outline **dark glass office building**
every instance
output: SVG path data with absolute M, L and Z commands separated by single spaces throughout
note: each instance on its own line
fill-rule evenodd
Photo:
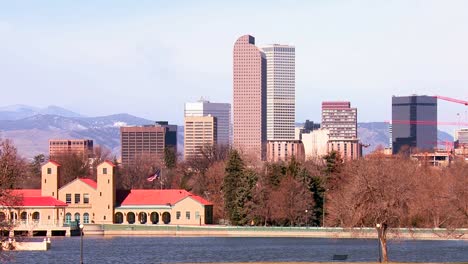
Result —
M 419 151 L 432 151 L 437 145 L 437 98 L 430 96 L 415 96 L 392 97 L 392 150 L 393 154 L 396 154 L 403 150 L 408 153 L 412 152 L 416 149 Z

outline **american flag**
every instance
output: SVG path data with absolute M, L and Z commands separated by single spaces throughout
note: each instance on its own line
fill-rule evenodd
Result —
M 155 173 L 151 175 L 147 178 L 147 181 L 151 182 L 155 180 L 155 179 L 159 179 L 160 175 L 160 171 L 161 173 L 160 169 L 157 169 Z

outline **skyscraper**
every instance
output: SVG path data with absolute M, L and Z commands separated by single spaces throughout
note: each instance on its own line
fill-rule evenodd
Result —
M 217 143 L 217 126 L 216 122 L 217 118 L 213 116 L 209 115 L 207 116 L 186 116 L 184 124 L 184 157 L 186 160 L 199 155 L 203 148 L 212 146 Z
M 191 116 L 195 117 L 199 117 L 211 115 L 211 116 L 216 117 L 217 125 L 216 129 L 217 133 L 217 144 L 230 145 L 230 125 L 231 105 L 228 103 L 213 103 L 206 100 L 201 99 L 197 102 L 191 103 L 186 103 L 185 106 L 184 116 L 187 117 Z
M 295 117 L 295 46 L 274 44 L 273 45 L 263 46 L 262 49 L 266 56 L 267 68 L 267 140 L 290 140 L 294 139 Z
M 234 147 L 245 153 L 254 155 L 263 159 L 265 158 L 266 144 L 266 59 L 265 55 L 259 48 L 255 46 L 255 37 L 248 35 L 244 35 L 235 42 L 233 54 L 233 97 L 234 139 Z
M 329 130 L 330 134 L 330 139 L 357 139 L 357 108 L 351 108 L 350 102 L 322 102 L 322 119 L 321 128 Z
M 432 151 L 437 145 L 437 98 L 430 96 L 421 96 L 414 95 L 410 96 L 400 96 L 402 97 L 392 96 L 392 153 L 396 154 L 403 150 L 411 153 L 415 147 L 420 150 Z M 403 149 L 405 145 L 408 149 Z

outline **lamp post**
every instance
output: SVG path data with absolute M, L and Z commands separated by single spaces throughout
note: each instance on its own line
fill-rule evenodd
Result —
M 380 232 L 380 227 L 382 226 L 378 223 L 377 222 L 376 227 L 378 234 L 378 246 L 379 256 L 379 260 L 380 264 L 382 261 L 381 250 L 380 235 L 381 237 Z
M 308 229 L 309 216 L 308 215 L 308 209 L 305 210 L 306 218 L 306 229 Z
M 84 225 L 82 224 L 79 225 L 80 233 L 80 264 L 83 264 L 83 231 Z

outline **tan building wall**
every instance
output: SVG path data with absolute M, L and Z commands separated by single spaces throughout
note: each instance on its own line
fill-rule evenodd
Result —
M 48 162 L 42 166 L 41 173 L 41 195 L 44 196 L 51 196 L 57 199 L 58 199 L 58 188 L 60 173 L 60 165 L 54 162 Z
M 329 130 L 325 129 L 315 130 L 308 133 L 302 134 L 302 141 L 304 148 L 305 156 L 305 160 L 312 159 L 322 158 L 323 156 L 328 154 L 328 146 L 329 134 Z
M 86 224 L 95 222 L 95 213 L 97 206 L 96 206 L 99 199 L 97 196 L 97 190 L 93 188 L 79 179 L 75 179 L 75 180 L 63 186 L 59 191 L 59 195 L 58 199 L 67 203 L 68 206 L 65 210 L 65 220 L 66 222 L 79 220 L 80 223 Z
M 212 116 L 186 116 L 184 124 L 184 155 L 185 159 L 187 159 L 198 155 L 203 148 L 207 146 L 212 146 L 216 145 L 217 141 L 217 121 L 216 117 Z
M 338 152 L 343 160 L 353 160 L 358 159 L 362 157 L 362 144 L 356 139 L 346 140 L 348 139 L 332 139 L 334 140 L 329 140 L 328 145 L 328 152 L 330 152 L 334 151 Z
M 114 214 L 114 208 L 116 204 L 116 194 L 115 171 L 115 165 L 109 162 L 103 162 L 98 166 L 97 171 L 97 194 L 98 198 L 96 202 L 96 208 L 100 208 L 95 213 L 96 218 L 96 222 L 103 223 L 112 223 Z
M 296 140 L 278 141 L 268 141 L 267 148 L 267 160 L 270 162 L 289 161 L 293 155 L 297 160 L 301 161 L 305 159 L 304 152 L 304 148 L 302 142 Z
M 115 223 L 128 224 L 162 225 L 166 224 L 185 225 L 197 225 L 212 224 L 212 206 L 204 206 L 197 201 L 189 197 L 188 197 L 171 206 L 124 206 L 116 208 L 114 217 Z

